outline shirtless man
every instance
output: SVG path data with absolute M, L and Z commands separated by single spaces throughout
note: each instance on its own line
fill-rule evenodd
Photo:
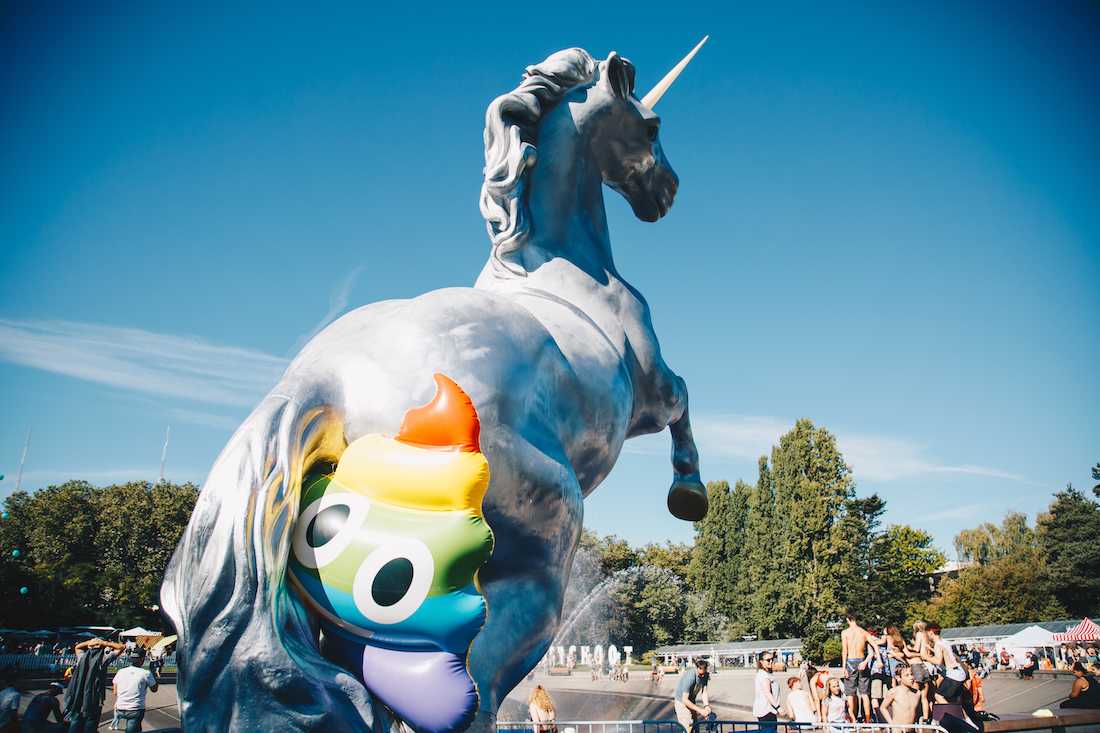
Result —
M 871 706 L 870 697 L 870 665 L 874 657 L 875 647 L 880 641 L 860 626 L 855 612 L 850 610 L 846 613 L 848 628 L 841 633 L 842 655 L 845 664 L 844 675 L 844 684 L 850 719 L 859 722 L 859 705 L 857 701 L 857 692 L 865 715 L 864 722 L 871 722 L 870 717 Z
M 900 667 L 898 674 L 898 684 L 891 688 L 886 694 L 880 706 L 880 710 L 886 722 L 891 725 L 911 725 L 917 722 L 918 712 L 922 708 L 923 696 L 917 684 L 913 679 L 912 670 L 908 667 Z M 898 733 L 908 733 L 909 729 L 904 729 Z

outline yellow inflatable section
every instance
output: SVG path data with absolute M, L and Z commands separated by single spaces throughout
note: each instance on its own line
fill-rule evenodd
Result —
M 467 510 L 480 514 L 482 502 L 489 484 L 489 465 L 482 453 L 450 449 L 426 449 L 421 445 L 372 434 L 361 437 L 350 444 L 341 457 L 333 478 L 335 482 L 364 495 L 373 501 L 414 509 L 433 511 Z

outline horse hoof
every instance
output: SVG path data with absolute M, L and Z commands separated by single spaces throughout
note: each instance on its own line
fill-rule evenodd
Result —
M 706 515 L 709 503 L 705 486 L 698 480 L 675 479 L 670 489 L 667 500 L 667 505 L 671 514 L 681 520 L 694 522 L 702 520 Z

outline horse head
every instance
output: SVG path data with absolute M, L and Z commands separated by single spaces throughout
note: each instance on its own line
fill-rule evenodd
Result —
M 603 182 L 625 198 L 638 218 L 648 222 L 656 221 L 667 213 L 673 202 L 678 186 L 678 178 L 664 154 L 659 136 L 660 118 L 634 96 L 635 68 L 629 61 L 613 51 L 599 66 L 596 82 L 590 87 L 567 95 L 563 109 L 568 111 L 582 138 L 588 141 L 590 154 L 598 166 Z
M 600 62 L 578 47 L 562 50 L 527 68 L 518 88 L 493 100 L 486 112 L 485 141 L 486 166 L 480 205 L 493 246 L 492 266 L 496 276 L 525 275 L 528 268 L 522 250 L 534 236 L 543 240 L 572 236 L 561 229 L 577 219 L 605 229 L 601 188 L 603 183 L 624 196 L 638 218 L 652 223 L 666 214 L 674 201 L 679 181 L 667 159 L 660 142 L 660 119 L 652 108 L 698 50 L 702 42 L 640 101 L 634 94 L 635 66 L 614 51 Z M 533 234 L 533 219 L 539 218 L 543 234 Z

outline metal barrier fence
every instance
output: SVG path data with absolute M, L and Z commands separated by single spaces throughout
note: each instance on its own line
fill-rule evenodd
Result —
M 72 654 L 61 655 L 53 654 L 43 654 L 37 655 L 29 654 L 0 654 L 0 670 L 9 669 L 20 675 L 52 675 L 61 676 L 66 668 L 76 665 L 76 656 Z M 164 668 L 175 667 L 175 654 L 164 657 Z M 116 662 L 111 665 L 111 669 L 119 668 L 128 664 L 124 654 Z
M 0 654 L 0 669 L 10 669 L 18 673 L 28 673 L 55 674 L 59 675 L 68 667 L 76 663 L 75 655 L 65 655 L 45 654 L 37 655 L 29 654 Z
M 565 733 L 570 730 L 574 733 L 684 733 L 683 727 L 675 720 L 605 720 L 603 721 L 555 721 L 558 733 Z M 527 721 L 497 721 L 496 726 L 498 733 L 551 733 L 551 729 L 545 724 L 539 726 L 539 730 L 534 729 L 536 724 L 529 720 Z
M 716 720 L 712 721 L 696 721 L 692 733 L 771 733 L 948 733 L 942 726 L 935 724 L 893 724 L 832 722 L 820 723 L 799 723 L 791 721 L 777 721 L 773 723 L 757 721 L 739 721 Z
M 691 733 L 892 733 L 948 733 L 942 726 L 917 724 L 903 725 L 848 723 L 807 724 L 787 721 L 765 722 L 756 721 L 715 720 L 695 722 Z M 686 733 L 678 721 L 671 719 L 658 720 L 554 721 L 558 733 Z M 546 724 L 541 724 L 537 730 L 535 722 L 529 721 L 497 721 L 496 726 L 498 733 L 551 733 L 552 729 Z

